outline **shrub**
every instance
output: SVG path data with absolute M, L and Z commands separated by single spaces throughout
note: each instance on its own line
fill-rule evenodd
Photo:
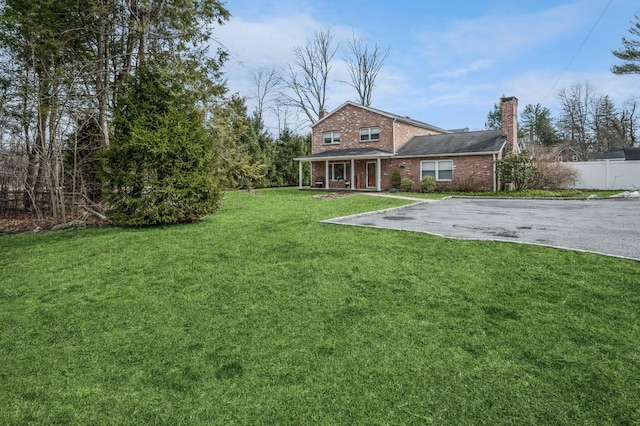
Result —
M 398 193 L 399 191 L 399 189 L 397 188 L 390 188 L 388 191 L 388 193 Z
M 425 176 L 421 179 L 420 184 L 420 189 L 422 193 L 431 193 L 435 191 L 436 187 L 436 179 L 432 176 Z
M 204 129 L 204 113 L 196 107 L 196 99 L 180 80 L 158 70 L 144 70 L 129 81 L 120 100 L 122 107 L 116 113 L 114 120 L 114 136 L 110 148 L 105 151 L 102 177 L 104 184 L 105 198 L 111 208 L 107 213 L 113 221 L 121 225 L 134 226 L 157 225 L 196 221 L 214 212 L 221 204 L 223 193 L 216 177 L 216 161 L 213 148 L 213 140 Z
M 390 180 L 391 186 L 394 188 L 399 188 L 401 184 L 402 179 L 399 170 L 395 169 L 392 173 Z
M 556 161 L 556 154 L 555 150 L 543 149 L 535 151 L 535 156 L 536 172 L 529 184 L 529 188 L 536 189 L 562 189 L 571 187 L 580 180 L 580 176 L 579 172 L 568 164 Z
M 402 190 L 405 192 L 407 192 L 411 191 L 413 185 L 413 181 L 411 179 L 407 178 L 403 178 L 400 185 Z
M 530 156 L 526 150 L 516 154 L 509 152 L 496 164 L 498 176 L 502 184 L 513 183 L 515 190 L 519 190 L 526 189 L 536 173 L 536 166 L 533 159 Z
M 450 190 L 458 192 L 473 192 L 478 191 L 478 186 L 477 182 L 472 175 L 467 175 L 463 177 L 455 176 L 449 187 Z

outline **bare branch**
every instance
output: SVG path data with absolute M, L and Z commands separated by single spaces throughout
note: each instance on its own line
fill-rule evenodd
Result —
M 289 104 L 302 110 L 312 124 L 318 120 L 319 112 L 325 108 L 328 76 L 331 70 L 331 62 L 339 46 L 333 44 L 334 34 L 329 30 L 321 30 L 316 32 L 314 38 L 308 41 L 305 47 L 295 47 L 293 64 L 288 66 L 286 84 L 291 93 L 282 93 Z
M 255 91 L 254 96 L 257 104 L 256 107 L 256 115 L 259 122 L 262 124 L 263 114 L 268 103 L 272 103 L 275 102 L 275 97 L 273 96 L 282 84 L 282 78 L 275 67 L 270 68 L 262 67 L 252 71 L 252 77 Z
M 348 45 L 350 55 L 345 59 L 348 65 L 351 82 L 341 81 L 356 89 L 361 105 L 370 106 L 372 99 L 372 93 L 378 74 L 389 54 L 389 48 L 385 49 L 381 49 L 376 43 L 371 51 L 362 38 L 356 38 L 355 34 Z

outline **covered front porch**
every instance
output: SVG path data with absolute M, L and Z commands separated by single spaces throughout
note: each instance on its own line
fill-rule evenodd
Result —
M 360 149 L 348 149 L 332 150 L 293 159 L 299 162 L 299 189 L 304 189 L 303 182 L 303 163 L 310 163 L 311 176 L 309 189 L 337 190 L 382 191 L 381 179 L 382 173 L 382 160 L 394 157 L 391 152 L 368 148 Z

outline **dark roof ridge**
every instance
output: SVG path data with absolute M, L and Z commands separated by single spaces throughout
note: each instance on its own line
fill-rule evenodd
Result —
M 310 126 L 313 127 L 325 120 L 339 110 L 348 105 L 363 109 L 404 122 L 410 124 L 420 127 L 444 133 L 452 133 L 447 130 L 413 118 L 392 113 L 369 106 L 362 105 L 353 101 L 348 100 L 336 108 L 314 123 Z

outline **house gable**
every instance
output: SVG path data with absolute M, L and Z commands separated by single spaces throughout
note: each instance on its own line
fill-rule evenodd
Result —
M 439 134 L 447 131 L 407 117 L 403 117 L 351 102 L 346 102 L 335 110 L 325 115 L 312 126 L 312 153 L 315 154 L 326 151 L 348 149 L 363 149 L 368 148 L 394 152 L 411 138 L 417 135 Z M 373 140 L 361 140 L 361 131 L 366 135 Z M 325 136 L 327 141 L 332 141 L 332 143 L 325 143 Z M 338 144 L 337 140 L 336 135 L 340 136 Z

